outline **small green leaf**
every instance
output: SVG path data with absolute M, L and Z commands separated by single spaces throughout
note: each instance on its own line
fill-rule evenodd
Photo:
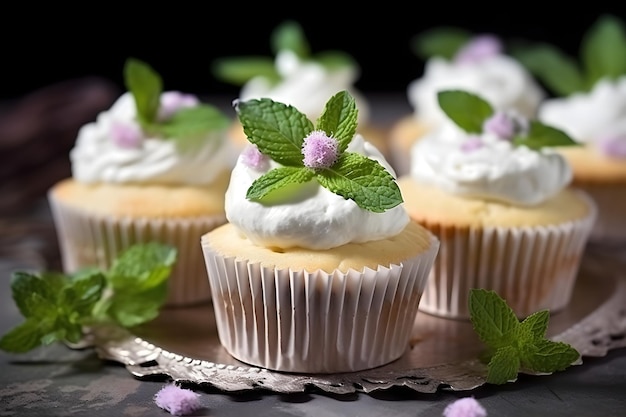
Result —
M 323 169 L 316 173 L 316 178 L 320 184 L 329 190 L 347 199 L 351 199 L 361 208 L 375 212 L 383 212 L 398 205 L 403 201 L 400 191 L 391 174 L 381 165 L 376 161 L 355 153 L 344 153 L 340 157 L 338 162 L 331 168 Z
M 5 334 L 0 339 L 0 349 L 13 353 L 25 353 L 41 345 L 42 343 L 42 339 L 45 334 L 40 327 L 40 322 L 36 319 L 32 318 L 15 327 Z
M 579 352 L 570 345 L 560 342 L 556 342 L 546 339 L 534 341 L 535 349 L 531 355 L 522 357 L 522 366 L 534 371 L 546 373 L 550 373 L 564 370 L 575 362 L 580 356 Z
M 521 327 L 527 330 L 531 340 L 543 339 L 545 337 L 548 326 L 549 318 L 549 310 L 542 310 L 532 314 L 524 319 L 521 323 Z
M 11 286 L 12 294 L 14 301 L 20 312 L 26 318 L 36 318 L 43 317 L 49 314 L 48 305 L 54 305 L 66 282 L 69 282 L 68 278 L 59 274 L 48 274 L 47 278 L 27 272 L 17 271 L 12 275 Z M 42 304 L 41 300 L 48 300 Z
M 279 167 L 268 172 L 255 180 L 247 191 L 246 198 L 252 200 L 261 200 L 274 191 L 278 190 L 288 185 L 293 184 L 304 183 L 310 181 L 315 175 L 313 171 L 304 167 Z
M 114 261 L 107 275 L 110 284 L 116 293 L 126 293 L 136 294 L 157 287 L 167 279 L 175 262 L 177 254 L 177 250 L 170 246 L 153 242 L 140 245 L 136 245 L 132 246 L 122 253 Z
M 483 124 L 494 112 L 491 104 L 477 95 L 469 92 L 457 90 L 438 91 L 438 101 L 441 108 L 451 120 L 468 133 L 481 133 L 483 129 Z
M 583 37 L 581 44 L 581 56 L 583 64 L 586 70 L 588 86 L 591 87 L 600 79 L 606 77 L 611 79 L 615 79 L 626 73 L 626 30 L 622 21 L 616 17 L 611 15 L 603 15 L 590 27 Z
M 80 274 L 72 278 L 71 284 L 66 286 L 61 294 L 59 302 L 64 307 L 70 312 L 76 314 L 78 318 L 89 317 L 95 305 L 100 299 L 106 287 L 106 280 L 104 275 L 100 272 L 94 272 L 88 275 Z
M 282 165 L 298 167 L 303 167 L 302 146 L 304 139 L 313 129 L 313 124 L 308 118 L 294 107 L 265 98 L 245 101 L 237 103 L 236 108 L 238 116 L 248 140 L 257 146 L 260 151 Z
M 339 144 L 339 153 L 344 152 L 356 133 L 358 113 L 355 100 L 347 91 L 341 91 L 329 99 L 325 106 L 324 110 L 316 124 L 317 129 L 322 130 L 328 135 L 338 140 Z
M 472 36 L 470 32 L 459 28 L 451 27 L 436 27 L 423 32 L 411 38 L 410 43 L 411 50 L 419 57 L 425 60 L 431 57 L 439 56 L 449 60 L 453 58 L 460 48 L 469 41 Z
M 512 141 L 515 146 L 519 146 L 524 145 L 531 149 L 537 150 L 546 147 L 575 146 L 579 146 L 580 144 L 572 139 L 571 137 L 562 130 L 549 126 L 537 121 L 530 121 L 529 130 L 526 136 L 516 136 Z
M 518 354 L 515 349 L 510 346 L 505 346 L 500 348 L 496 351 L 488 365 L 488 372 L 486 380 L 488 383 L 500 385 L 512 381 L 516 380 L 520 366 L 520 360 Z
M 231 57 L 216 59 L 212 64 L 211 69 L 214 76 L 220 80 L 238 86 L 242 86 L 254 77 L 260 77 L 265 79 L 272 85 L 276 84 L 282 79 L 276 68 L 274 62 L 271 58 L 251 56 L 252 57 Z
M 496 349 L 512 344 L 511 335 L 513 330 L 520 325 L 519 321 L 513 311 L 499 295 L 494 291 L 482 289 L 471 289 L 469 299 L 469 308 L 471 321 L 474 329 L 482 341 L 491 348 Z
M 167 297 L 167 282 L 162 282 L 157 285 L 141 292 L 142 293 L 118 292 L 112 299 L 108 307 L 107 313 L 115 322 L 124 327 L 131 327 L 151 321 L 158 316 L 162 305 L 165 301 Z
M 130 58 L 125 62 L 124 73 L 124 79 L 127 90 L 131 92 L 134 98 L 136 104 L 138 117 L 141 122 L 149 124 L 155 121 L 160 103 L 160 96 L 163 89 L 161 77 L 147 64 L 137 59 Z
M 270 39 L 270 45 L 272 50 L 275 55 L 284 50 L 288 50 L 294 52 L 299 58 L 304 59 L 310 57 L 311 52 L 310 47 L 303 30 L 300 24 L 293 20 L 286 20 L 277 26 L 272 32 Z
M 165 138 L 196 138 L 201 137 L 209 133 L 227 129 L 230 124 L 230 119 L 217 108 L 207 104 L 193 107 L 183 108 L 178 111 L 168 120 L 159 125 L 155 126 L 162 134 Z
M 559 96 L 567 96 L 580 91 L 586 91 L 587 87 L 583 73 L 576 60 L 566 54 L 558 48 L 550 45 L 541 43 L 533 44 L 526 42 L 522 42 L 510 47 L 510 54 L 520 62 L 523 66 L 549 89 Z
M 333 71 L 345 68 L 352 68 L 357 71 L 359 70 L 359 66 L 356 60 L 350 55 L 342 51 L 332 50 L 327 51 L 323 51 L 313 55 L 313 60 L 322 66 L 327 70 L 332 72 Z

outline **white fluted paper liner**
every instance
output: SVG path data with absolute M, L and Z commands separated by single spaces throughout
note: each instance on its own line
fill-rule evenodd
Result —
M 108 269 L 114 260 L 120 253 L 134 244 L 154 241 L 175 246 L 179 253 L 168 283 L 169 287 L 166 306 L 180 306 L 211 301 L 211 294 L 207 282 L 207 274 L 201 249 L 199 243 L 203 234 L 226 222 L 225 215 L 173 219 L 121 218 L 90 213 L 70 207 L 57 199 L 50 194 L 48 198 L 58 237 L 63 269 L 68 273 L 74 272 L 84 267 L 93 266 Z
M 398 359 L 406 350 L 424 286 L 438 249 L 438 241 L 433 237 L 429 250 L 398 265 L 371 270 L 327 273 L 321 271 L 311 272 L 263 267 L 256 263 L 220 256 L 206 244 L 202 244 L 211 288 L 219 339 L 224 348 L 236 359 L 249 364 L 273 370 L 300 373 L 331 373 L 356 371 L 377 367 Z
M 507 228 L 501 227 L 463 228 L 426 225 L 430 230 L 441 229 L 434 232 L 440 237 L 441 244 L 438 256 L 434 264 L 419 307 L 420 311 L 444 317 L 462 319 L 469 319 L 469 293 L 471 288 L 481 288 L 496 291 L 521 319 L 539 310 L 548 309 L 553 313 L 563 309 L 569 303 L 588 238 L 596 218 L 596 207 L 592 200 L 583 194 L 591 208 L 589 216 L 580 220 L 552 226 Z

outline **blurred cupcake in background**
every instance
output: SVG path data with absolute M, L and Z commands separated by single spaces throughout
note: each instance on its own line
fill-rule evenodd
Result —
M 548 309 L 553 313 L 562 310 L 570 301 L 588 236 L 596 216 L 594 201 L 583 192 L 569 186 L 572 176 L 571 169 L 562 155 L 551 149 L 555 146 L 575 146 L 575 142 L 563 132 L 510 111 L 498 110 L 480 96 L 460 90 L 438 92 L 441 107 L 454 123 L 441 126 L 414 143 L 411 153 L 411 172 L 398 179 L 408 213 L 413 220 L 430 230 L 440 239 L 441 246 L 419 307 L 423 311 L 439 316 L 461 319 L 469 318 L 468 297 L 472 288 L 493 290 L 506 300 L 518 317 L 523 318 L 539 310 Z
M 566 132 L 583 146 L 563 148 L 559 150 L 568 160 L 573 170 L 573 185 L 586 191 L 595 200 L 598 207 L 598 217 L 590 238 L 595 243 L 619 244 L 626 242 L 626 145 L 626 31 L 623 20 L 611 15 L 602 15 L 586 32 L 581 42 L 579 61 L 569 56 L 557 47 L 543 43 L 520 42 L 512 52 L 551 90 L 552 97 L 543 102 L 538 113 L 539 119 Z
M 237 152 L 228 138 L 230 119 L 216 107 L 203 103 L 194 95 L 177 91 L 163 91 L 162 78 L 149 65 L 137 59 L 127 59 L 124 69 L 124 78 L 127 89 L 108 109 L 98 114 L 97 119 L 81 127 L 70 155 L 72 177 L 57 182 L 47 193 L 59 241 L 63 267 L 66 272 L 73 272 L 89 266 L 108 268 L 119 253 L 134 244 L 152 241 L 170 244 L 178 249 L 178 259 L 169 281 L 167 305 L 186 305 L 199 302 L 210 302 L 210 292 L 200 246 L 200 236 L 226 221 L 224 210 L 224 195 Z
M 412 114 L 406 115 L 395 122 L 391 127 L 388 139 L 392 164 L 399 176 L 408 173 L 410 168 L 410 150 L 414 142 L 443 124 L 451 122 L 440 108 L 437 99 L 437 93 L 442 90 L 458 89 L 479 94 L 491 103 L 498 110 L 513 110 L 526 117 L 535 117 L 538 106 L 545 97 L 544 90 L 527 69 L 511 56 L 505 53 L 505 45 L 499 37 L 489 33 L 474 35 L 460 28 L 437 27 L 416 35 L 411 42 L 412 49 L 425 63 L 423 74 L 411 82 L 407 88 L 407 98 L 413 110 Z
M 354 58 L 345 52 L 337 50 L 329 50 L 313 53 L 310 45 L 300 24 L 292 20 L 286 20 L 276 27 L 271 34 L 270 45 L 274 57 L 250 56 L 230 56 L 219 58 L 213 61 L 213 74 L 218 80 L 241 87 L 238 99 L 244 100 L 267 98 L 296 107 L 312 120 L 316 120 L 321 114 L 328 98 L 340 90 L 348 91 L 356 100 L 359 110 L 359 133 L 364 134 L 384 155 L 388 154 L 384 129 L 371 123 L 369 102 L 361 91 L 355 85 L 361 75 L 361 68 Z M 232 128 L 231 134 L 241 149 L 247 142 L 241 125 L 237 119 Z

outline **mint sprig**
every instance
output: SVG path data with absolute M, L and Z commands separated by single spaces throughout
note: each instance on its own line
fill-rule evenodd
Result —
M 311 47 L 300 24 L 293 20 L 286 20 L 277 26 L 270 35 L 270 45 L 273 56 L 235 56 L 218 58 L 212 62 L 212 72 L 215 77 L 224 82 L 238 86 L 242 86 L 251 79 L 255 77 L 261 77 L 265 79 L 272 85 L 276 85 L 282 80 L 282 76 L 278 73 L 274 60 L 280 51 L 291 51 L 299 58 L 304 61 L 316 62 L 330 71 L 347 67 L 357 68 L 357 63 L 350 55 L 342 51 L 334 50 L 327 50 L 316 53 L 312 53 Z
M 150 321 L 156 317 L 167 296 L 167 280 L 178 255 L 176 249 L 164 244 L 148 243 L 133 246 L 122 252 L 107 272 L 94 268 L 87 268 L 74 274 L 64 274 L 53 272 L 34 273 L 18 271 L 12 275 L 11 286 L 13 300 L 25 320 L 0 338 L 0 349 L 8 352 L 21 353 L 56 342 L 78 343 L 84 335 L 83 327 L 107 324 L 116 324 L 123 327 L 131 327 Z
M 488 365 L 487 382 L 494 384 L 503 384 L 516 379 L 519 372 L 551 373 L 564 370 L 578 360 L 580 356 L 579 352 L 570 345 L 562 342 L 556 342 L 545 338 L 549 321 L 549 310 L 542 310 L 532 314 L 521 321 L 516 316 L 514 312 L 500 296 L 494 291 L 482 289 L 470 289 L 469 304 L 470 317 L 473 327 L 480 339 L 486 345 L 489 360 Z
M 495 111 L 490 103 L 476 94 L 460 90 L 444 90 L 438 92 L 437 96 L 439 105 L 446 115 L 462 129 L 468 133 L 477 134 L 482 133 L 485 121 L 494 115 Z M 525 146 L 531 149 L 538 150 L 545 147 L 568 146 L 580 145 L 563 131 L 535 120 L 531 120 L 528 129 L 514 136 L 511 140 L 514 146 Z
M 557 96 L 567 96 L 577 92 L 589 92 L 597 81 L 603 78 L 615 79 L 626 74 L 626 27 L 623 21 L 616 16 L 608 14 L 604 14 L 598 18 L 584 34 L 581 42 L 578 56 L 571 56 L 556 46 L 541 42 L 532 42 L 521 39 L 510 43 L 510 53 L 519 61 Z
M 160 98 L 163 91 L 163 82 L 161 76 L 150 66 L 144 62 L 134 58 L 128 58 L 124 67 L 124 79 L 126 88 L 131 92 L 135 101 L 138 121 L 144 130 L 152 134 L 166 138 L 176 138 L 180 139 L 200 137 L 208 133 L 225 129 L 230 125 L 230 119 L 216 107 L 208 104 L 202 103 L 194 107 L 186 107 L 179 109 L 169 120 L 161 121 L 157 118 L 160 102 Z
M 271 194 L 290 184 L 304 183 L 313 180 L 337 195 L 353 200 L 359 207 L 375 212 L 382 212 L 398 205 L 403 201 L 398 187 L 393 176 L 377 161 L 356 153 L 345 152 L 356 131 L 358 112 L 354 98 L 346 91 L 341 91 L 329 99 L 315 126 L 306 116 L 294 107 L 267 98 L 244 101 L 236 103 L 236 110 L 246 136 L 260 151 L 282 166 L 268 172 L 255 180 L 247 191 L 247 199 L 266 202 Z M 314 130 L 320 130 L 337 140 L 339 153 L 337 160 L 333 165 L 326 168 L 314 169 L 304 166 L 302 150 L 304 139 Z

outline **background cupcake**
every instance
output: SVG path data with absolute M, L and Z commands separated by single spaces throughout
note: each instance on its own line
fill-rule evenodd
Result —
M 598 217 L 590 238 L 593 242 L 622 243 L 626 241 L 626 218 L 624 214 L 626 207 L 626 58 L 626 29 L 622 21 L 612 15 L 605 15 L 598 19 L 586 33 L 581 43 L 580 62 L 573 59 L 554 46 L 543 44 L 524 44 L 515 49 L 516 56 L 552 91 L 552 97 L 544 101 L 539 109 L 538 118 L 544 122 L 563 130 L 583 146 L 560 149 L 573 168 L 573 185 L 584 190 L 593 197 L 598 207 Z
M 244 56 L 233 56 L 220 58 L 213 62 L 213 72 L 216 78 L 241 87 L 238 99 L 243 100 L 266 98 L 294 106 L 314 121 L 321 115 L 328 98 L 339 91 L 346 90 L 356 99 L 359 110 L 359 133 L 363 133 L 383 154 L 387 155 L 387 146 L 383 129 L 371 124 L 369 103 L 355 85 L 360 76 L 361 69 L 356 61 L 347 53 L 337 50 L 326 50 L 314 54 L 300 24 L 292 20 L 287 20 L 276 27 L 272 33 L 270 41 L 274 57 Z M 240 123 L 236 120 L 231 133 L 242 149 L 247 143 Z
M 514 113 L 497 111 L 479 96 L 463 91 L 443 91 L 438 94 L 442 108 L 458 125 L 446 125 L 415 143 L 412 150 L 411 173 L 398 180 L 410 217 L 432 231 L 441 240 L 441 247 L 419 309 L 436 315 L 454 318 L 469 318 L 468 297 L 470 288 L 492 289 L 502 296 L 520 318 L 543 309 L 557 312 L 566 306 L 570 300 L 584 248 L 595 217 L 595 206 L 585 193 L 567 186 L 571 179 L 570 167 L 561 155 L 546 147 L 572 145 L 573 141 L 563 132 L 537 122 L 528 120 Z
M 324 112 L 315 126 L 306 116 L 293 107 L 267 99 L 238 102 L 237 113 L 251 143 L 243 150 L 233 171 L 226 195 L 225 208 L 229 223 L 204 234 L 202 242 L 212 293 L 220 342 L 229 353 L 243 362 L 279 371 L 311 373 L 349 372 L 380 366 L 399 358 L 406 351 L 423 289 L 438 248 L 438 240 L 425 229 L 409 221 L 392 170 L 380 152 L 360 135 L 356 133 L 357 110 L 353 96 L 343 90 L 330 98 Z M 287 125 L 276 120 L 290 120 Z
M 63 267 L 67 273 L 89 266 L 108 267 L 121 251 L 136 243 L 155 241 L 171 244 L 178 249 L 178 260 L 170 278 L 167 305 L 180 305 L 211 300 L 206 278 L 206 272 L 199 243 L 202 234 L 225 222 L 224 195 L 236 156 L 227 135 L 230 120 L 215 107 L 201 103 L 196 96 L 175 91 L 162 91 L 162 79 L 152 68 L 139 60 L 129 59 L 124 67 L 124 76 L 128 91 L 120 96 L 110 109 L 100 113 L 95 121 L 82 127 L 70 155 L 72 176 L 57 183 L 49 190 L 48 196 L 59 240 Z
M 538 106 L 545 97 L 545 92 L 527 69 L 504 51 L 504 45 L 500 38 L 491 34 L 474 35 L 462 29 L 443 27 L 433 29 L 415 36 L 411 45 L 415 53 L 425 60 L 424 73 L 407 86 L 407 98 L 413 110 L 412 114 L 403 116 L 391 127 L 388 139 L 392 164 L 399 175 L 408 174 L 410 165 L 410 148 L 415 141 L 444 124 L 452 123 L 438 105 L 437 96 L 439 90 L 458 89 L 479 94 L 489 101 L 497 110 L 514 110 L 527 118 L 535 117 Z

